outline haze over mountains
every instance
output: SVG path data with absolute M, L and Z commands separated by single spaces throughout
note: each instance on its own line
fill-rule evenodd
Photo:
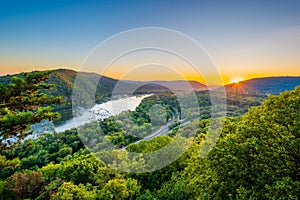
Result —
M 49 79 L 45 82 L 55 85 L 54 89 L 46 92 L 52 95 L 62 95 L 67 101 L 71 101 L 73 89 L 79 89 L 83 95 L 88 95 L 95 94 L 97 103 L 102 102 L 106 98 L 111 96 L 112 92 L 115 94 L 132 94 L 133 91 L 135 95 L 136 94 L 159 93 L 172 90 L 175 92 L 181 92 L 207 90 L 207 86 L 198 82 L 194 81 L 185 81 L 181 80 L 177 81 L 157 81 L 145 82 L 137 81 L 119 80 L 97 74 L 96 73 L 78 72 L 72 70 L 66 69 L 57 69 L 52 72 Z M 12 76 L 21 76 L 21 74 L 12 75 L 0 76 L 0 83 L 5 85 L 8 84 Z M 80 81 L 80 88 L 76 87 L 75 81 L 77 74 Z M 90 91 L 94 89 L 94 87 L 96 91 Z M 115 86 L 118 86 L 116 91 Z
M 277 95 L 282 92 L 288 90 L 293 90 L 296 86 L 300 85 L 300 76 L 283 76 L 279 77 L 274 77 L 256 78 L 226 85 L 225 87 L 228 92 L 239 93 L 271 94 L 273 94 Z
M 119 80 L 93 73 L 81 72 L 65 69 L 52 70 L 50 77 L 46 82 L 55 85 L 53 89 L 45 91 L 44 92 L 50 95 L 57 96 L 63 96 L 66 103 L 63 105 L 53 107 L 53 110 L 60 112 L 63 116 L 54 124 L 61 124 L 67 120 L 72 118 L 72 100 L 73 90 L 77 90 L 84 99 L 82 102 L 90 102 L 87 106 L 88 107 L 94 104 L 99 104 L 112 99 L 111 96 L 118 98 L 122 97 L 125 94 L 131 95 L 150 94 L 157 94 L 166 92 L 181 93 L 193 91 L 199 91 L 208 90 L 207 86 L 201 83 L 194 81 L 185 81 L 181 80 L 171 81 L 154 81 L 146 82 L 126 80 Z M 256 78 L 226 85 L 225 87 L 227 94 L 248 94 L 253 95 L 260 94 L 264 95 L 271 94 L 278 94 L 286 90 L 293 90 L 296 86 L 300 85 L 300 76 L 295 77 L 278 77 Z M 21 74 L 0 76 L 0 84 L 4 85 L 9 84 L 12 76 L 23 76 Z M 79 77 L 80 87 L 78 87 L 74 84 L 76 77 Z M 73 98 L 77 100 L 81 98 Z
M 61 95 L 69 102 L 71 101 L 73 89 L 74 89 L 74 82 L 77 75 L 79 76 L 82 84 L 79 89 L 82 94 L 87 95 L 95 94 L 96 103 L 104 102 L 106 98 L 111 96 L 112 92 L 123 94 L 131 94 L 135 90 L 134 94 L 159 93 L 168 91 L 179 92 L 183 92 L 207 90 L 207 86 L 196 81 L 186 81 L 182 80 L 170 81 L 152 81 L 146 82 L 126 80 L 119 80 L 93 73 L 81 72 L 65 69 L 58 69 L 52 71 L 50 78 L 46 81 L 49 83 L 56 84 L 53 90 L 46 92 L 53 95 Z M 235 93 L 278 94 L 286 90 L 291 90 L 300 84 L 300 76 L 294 77 L 275 77 L 257 78 L 236 83 L 229 84 L 225 86 L 227 92 Z M 8 84 L 12 75 L 0 76 L 0 84 Z M 95 88 L 96 91 L 89 91 L 89 88 Z M 113 90 L 117 84 L 119 90 Z M 17 74 L 16 76 L 21 76 L 21 74 Z

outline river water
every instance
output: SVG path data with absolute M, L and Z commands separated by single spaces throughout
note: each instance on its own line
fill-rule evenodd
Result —
M 103 119 L 112 116 L 116 115 L 124 111 L 128 111 L 129 110 L 133 111 L 141 102 L 144 98 L 151 96 L 152 95 L 143 95 L 139 96 L 135 96 L 122 98 L 115 100 L 108 101 L 104 103 L 100 104 L 97 104 L 91 108 L 87 110 L 83 110 L 81 111 L 79 116 L 77 116 L 70 120 L 66 121 L 63 125 L 56 127 L 55 126 L 55 131 L 58 132 L 62 132 L 69 129 L 78 127 L 89 122 L 91 122 L 99 119 Z
M 76 128 L 82 125 L 99 119 L 103 119 L 115 115 L 120 114 L 121 112 L 130 110 L 133 111 L 141 102 L 145 98 L 151 96 L 151 94 L 146 95 L 134 96 L 129 97 L 125 97 L 115 100 L 108 101 L 101 104 L 97 104 L 91 108 L 86 110 L 82 110 L 80 115 L 70 120 L 66 121 L 63 125 L 56 127 L 53 124 L 53 123 L 47 120 L 43 120 L 39 123 L 31 125 L 31 129 L 33 133 L 27 136 L 24 140 L 31 139 L 36 139 L 41 135 L 39 134 L 45 133 L 62 132 L 69 129 Z M 17 141 L 16 137 L 11 137 L 1 142 L 7 145 L 7 141 L 13 143 Z

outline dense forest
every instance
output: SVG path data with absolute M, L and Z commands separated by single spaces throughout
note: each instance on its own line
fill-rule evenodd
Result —
M 61 117 L 54 120 L 54 124 L 57 125 L 63 124 L 67 120 L 72 118 L 72 107 L 71 105 L 73 88 L 74 90 L 76 85 L 75 82 L 77 75 L 83 85 L 80 89 L 82 94 L 89 95 L 89 93 L 95 94 L 95 103 L 101 103 L 110 99 L 117 83 L 120 91 L 124 94 L 128 91 L 136 90 L 134 94 L 160 94 L 166 92 L 171 92 L 169 88 L 179 91 L 193 89 L 196 91 L 206 90 L 207 86 L 195 81 L 190 81 L 188 85 L 185 81 L 155 81 L 149 82 L 127 81 L 121 81 L 94 73 L 78 72 L 67 69 L 59 69 L 55 70 L 50 70 L 49 78 L 45 82 L 54 86 L 51 90 L 47 90 L 41 89 L 42 92 L 51 96 L 63 96 L 65 103 L 61 104 L 52 105 L 52 110 L 61 113 Z M 275 94 L 277 95 L 281 92 L 294 89 L 298 85 L 300 85 L 300 77 L 270 77 L 268 78 L 260 78 L 243 81 L 239 83 L 239 87 L 236 87 L 236 84 L 231 84 L 224 86 L 229 96 L 231 96 L 238 93 L 237 97 L 243 95 L 262 96 L 270 94 Z M 0 76 L 0 82 L 3 86 L 9 84 L 13 76 L 24 77 L 24 73 L 21 74 Z M 86 90 L 82 90 L 82 88 L 93 88 L 96 90 L 91 92 Z M 94 88 L 95 84 L 98 86 Z
M 52 72 L 35 72 L 11 79 L 6 85 L 0 87 L 1 102 L 0 112 L 1 133 L 0 178 L 0 199 L 144 199 L 300 199 L 300 87 L 274 95 L 227 92 L 227 112 L 221 134 L 214 148 L 205 156 L 201 156 L 201 150 L 211 142 L 208 138 L 211 119 L 211 106 L 209 90 L 196 92 L 199 108 L 199 112 L 191 108 L 183 111 L 175 95 L 170 92 L 156 94 L 144 99 L 135 111 L 127 111 L 113 117 L 83 125 L 80 129 L 89 134 L 79 134 L 77 128 L 60 133 L 45 133 L 35 140 L 21 140 L 30 133 L 30 125 L 43 119 L 55 120 L 60 114 L 49 108 L 63 103 L 62 99 L 50 93 L 42 93 L 56 86 L 46 81 Z M 182 151 L 181 156 L 169 165 L 153 171 L 148 170 L 150 165 L 147 161 L 131 163 L 126 161 L 133 158 L 129 157 L 130 152 L 138 153 L 139 157 L 146 158 L 147 153 L 156 151 L 175 141 L 189 141 L 189 146 L 184 149 L 172 149 L 172 151 Z M 165 132 L 149 140 L 142 139 L 169 121 L 173 122 Z M 17 143 L 9 144 L 2 142 L 11 136 L 16 137 Z M 189 123 L 184 124 L 182 112 L 196 118 L 186 119 Z M 95 140 L 100 126 L 105 136 Z M 108 141 L 118 147 L 112 150 L 106 148 Z M 160 109 L 150 109 L 158 105 L 166 111 L 160 114 Z M 122 166 L 125 171 L 118 170 L 116 166 Z M 85 145 L 89 140 L 94 144 L 90 146 Z M 134 120 L 126 121 L 128 116 Z M 145 170 L 140 173 L 133 172 Z M 95 154 L 101 154 L 100 158 Z

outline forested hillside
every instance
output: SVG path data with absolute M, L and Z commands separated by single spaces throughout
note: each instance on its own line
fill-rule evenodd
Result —
M 54 84 L 54 88 L 51 90 L 45 90 L 44 92 L 51 95 L 58 96 L 63 96 L 66 102 L 70 104 L 72 97 L 72 93 L 75 85 L 74 83 L 78 72 L 72 70 L 64 69 L 59 69 L 57 70 L 49 70 L 51 71 L 48 81 L 47 79 L 45 83 Z M 89 88 L 92 86 L 97 86 L 95 93 L 95 99 L 97 103 L 104 102 L 105 98 L 110 97 L 113 90 L 118 80 L 103 76 L 98 75 L 100 74 L 93 73 L 79 72 L 79 76 L 84 81 L 80 82 L 85 86 L 81 86 L 81 88 Z M 17 74 L 15 75 L 9 75 L 0 77 L 0 83 L 4 85 L 8 85 L 11 80 L 12 76 L 23 77 L 23 74 Z M 121 86 L 125 89 L 129 89 L 134 86 L 134 82 L 130 83 L 122 82 Z M 84 95 L 87 91 L 82 89 L 81 91 Z M 28 72 L 31 73 L 33 72 Z
M 233 83 L 225 86 L 226 90 L 231 93 L 263 94 L 275 94 L 277 95 L 282 92 L 289 90 L 293 90 L 296 86 L 300 85 L 300 77 L 298 76 L 292 76 L 288 77 L 276 77 L 256 78 L 252 79 L 238 82 L 239 83 Z
M 95 96 L 96 103 L 104 102 L 106 98 L 110 97 L 118 81 L 118 87 L 122 87 L 119 90 L 126 94 L 126 91 L 132 91 L 134 89 L 138 89 L 137 93 L 162 93 L 170 90 L 170 88 L 178 92 L 195 90 L 197 91 L 202 90 L 206 90 L 207 86 L 195 81 L 157 81 L 147 82 L 119 80 L 100 75 L 95 73 L 79 72 L 80 77 L 84 81 L 80 82 L 85 85 L 80 88 L 89 88 L 92 86 L 97 85 Z M 67 102 L 71 102 L 73 89 L 74 89 L 74 82 L 78 73 L 78 72 L 72 70 L 66 69 L 59 69 L 55 70 L 51 70 L 50 78 L 45 82 L 50 84 L 54 84 L 55 86 L 53 90 L 49 90 L 44 91 L 45 93 L 56 96 L 63 96 Z M 13 76 L 23 77 L 23 74 L 12 75 L 0 76 L 0 83 L 4 85 L 8 85 L 10 81 Z M 83 90 L 81 91 L 84 95 L 87 91 Z M 151 90 L 148 89 L 151 88 Z
M 55 85 L 52 90 L 41 90 L 48 95 L 58 96 L 62 96 L 65 100 L 65 104 L 61 105 L 57 105 L 53 107 L 54 111 L 61 113 L 61 118 L 55 121 L 55 124 L 61 124 L 67 120 L 72 118 L 72 108 L 71 104 L 72 98 L 72 94 L 74 89 L 79 89 L 82 96 L 89 96 L 95 93 L 95 103 L 101 103 L 109 100 L 112 95 L 114 91 L 114 95 L 118 95 L 119 90 L 121 95 L 127 94 L 131 95 L 133 93 L 134 95 L 143 94 L 149 94 L 154 93 L 158 94 L 170 91 L 170 87 L 174 92 L 179 92 L 197 90 L 195 91 L 208 89 L 207 87 L 199 82 L 191 81 L 163 81 L 150 82 L 128 81 L 119 80 L 100 75 L 95 73 L 79 72 L 67 69 L 58 69 L 56 70 L 50 70 L 50 75 L 48 80 L 46 80 L 46 83 Z M 0 84 L 5 85 L 9 84 L 12 77 L 15 76 L 20 77 L 24 77 L 24 74 L 18 74 L 14 75 L 0 76 Z M 80 87 L 75 87 L 75 81 L 77 74 L 80 79 Z M 92 88 L 96 86 L 96 91 L 91 91 L 87 88 Z M 118 89 L 114 90 L 117 83 Z
M 181 157 L 170 165 L 156 171 L 143 173 L 125 173 L 112 168 L 92 155 L 84 146 L 82 142 L 84 138 L 80 137 L 75 129 L 61 133 L 45 134 L 36 140 L 28 140 L 14 149 L 8 149 L 1 152 L 0 195 L 2 199 L 148 199 L 299 199 L 300 189 L 300 137 L 300 86 L 294 90 L 285 92 L 277 96 L 270 96 L 259 106 L 251 107 L 247 113 L 240 117 L 231 117 L 227 118 L 220 137 L 215 147 L 204 157 L 200 157 L 201 147 L 207 142 L 206 137 L 210 122 L 207 118 L 196 122 L 198 128 L 193 135 L 186 135 L 187 139 L 192 141 L 189 147 Z M 177 126 L 174 133 L 164 136 L 158 136 L 151 140 L 129 145 L 126 149 L 131 152 L 139 152 L 140 156 L 158 149 L 175 140 L 185 139 L 179 133 L 190 131 L 189 124 L 183 127 Z M 158 97 L 153 96 L 142 103 L 132 115 L 138 124 L 150 123 L 146 112 L 151 104 L 160 102 L 166 109 L 177 108 L 176 100 L 171 94 Z M 106 131 L 107 139 L 117 144 L 125 137 L 126 144 L 130 143 L 130 138 L 126 138 L 126 133 L 113 125 L 111 119 L 99 123 Z M 116 161 L 126 160 L 128 155 L 123 149 L 113 151 Z M 202 93 L 202 101 L 198 103 L 203 106 L 209 106 L 209 101 L 205 100 L 204 96 L 209 94 Z M 147 162 L 126 167 L 131 168 L 140 168 L 147 167 Z M 233 97 L 230 101 L 240 102 L 240 106 L 253 101 L 250 99 L 243 102 Z M 84 126 L 92 133 L 86 136 L 91 138 L 94 124 Z M 130 124 L 126 124 L 131 132 Z

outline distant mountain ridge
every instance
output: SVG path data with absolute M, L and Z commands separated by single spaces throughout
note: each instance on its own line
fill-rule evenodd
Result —
M 207 86 L 199 82 L 195 81 L 176 80 L 175 80 L 173 81 L 153 81 L 149 82 L 152 83 L 166 86 L 167 87 L 173 88 L 181 91 L 192 90 L 199 91 L 203 90 L 207 90 L 208 88 Z
M 88 88 L 95 88 L 96 91 L 93 91 L 96 97 L 96 101 L 100 102 L 111 95 L 111 92 L 118 81 L 118 80 L 104 76 L 99 76 L 101 75 L 95 73 L 81 72 L 77 72 L 72 70 L 66 69 L 59 69 L 55 70 L 49 70 L 52 71 L 49 78 L 45 82 L 50 84 L 54 84 L 55 86 L 53 89 L 44 91 L 45 93 L 56 96 L 60 95 L 64 97 L 67 102 L 70 102 L 72 98 L 73 89 L 78 89 L 80 93 L 85 96 L 90 96 L 91 92 Z M 0 76 L 0 84 L 4 84 L 4 85 L 8 84 L 12 76 L 22 76 L 22 74 L 15 74 L 13 75 Z M 74 83 L 76 78 L 80 77 L 80 87 L 75 87 Z M 132 87 L 132 84 L 122 83 L 124 84 L 120 84 L 123 88 L 128 88 Z M 101 84 L 97 84 L 100 79 Z
M 124 80 L 119 80 L 104 76 L 95 73 L 79 72 L 67 69 L 59 69 L 55 70 L 52 70 L 50 77 L 46 82 L 55 85 L 54 89 L 45 91 L 45 93 L 56 96 L 63 96 L 66 101 L 65 105 L 54 107 L 54 109 L 62 114 L 62 118 L 54 123 L 59 124 L 67 120 L 72 118 L 72 108 L 71 104 L 73 92 L 74 89 L 79 90 L 81 95 L 90 100 L 96 100 L 92 103 L 101 103 L 109 100 L 112 95 L 112 91 L 114 94 L 129 94 L 131 95 L 134 90 L 134 95 L 145 94 L 154 94 L 167 92 L 185 92 L 207 90 L 208 86 L 195 81 L 153 81 L 147 82 Z M 295 77 L 274 77 L 258 78 L 242 81 L 238 83 L 229 84 L 225 86 L 227 93 L 248 94 L 278 94 L 284 91 L 293 89 L 300 84 L 300 76 Z M 10 83 L 12 76 L 23 76 L 20 74 L 16 74 L 12 75 L 0 76 L 0 84 L 6 85 Z M 80 77 L 80 87 L 75 87 L 74 82 L 76 78 Z M 93 92 L 90 88 L 96 89 Z M 118 89 L 115 89 L 116 84 Z
M 272 77 L 256 78 L 243 81 L 236 83 L 229 84 L 225 86 L 227 92 L 235 93 L 264 94 L 273 94 L 277 95 L 282 92 L 288 90 L 293 90 L 295 87 L 300 85 L 300 76 L 281 76 L 277 77 Z
M 42 91 L 50 95 L 57 96 L 63 96 L 66 102 L 66 105 L 56 106 L 52 109 L 61 113 L 61 119 L 53 123 L 58 124 L 62 124 L 67 120 L 72 118 L 72 103 L 73 90 L 75 90 L 81 95 L 77 98 L 74 98 L 73 100 L 80 101 L 79 105 L 87 104 L 89 106 L 95 103 L 101 103 L 111 99 L 111 96 L 128 94 L 129 95 L 133 95 L 157 93 L 163 93 L 167 91 L 179 92 L 196 90 L 204 88 L 206 87 L 202 84 L 197 82 L 179 81 L 147 82 L 119 80 L 94 73 L 84 72 L 78 72 L 67 69 L 57 69 L 52 71 L 49 78 L 46 82 L 56 86 L 51 90 Z M 12 75 L 0 76 L 0 84 L 6 85 L 10 83 L 12 76 L 22 76 L 22 73 Z M 75 80 L 80 82 L 80 86 L 78 87 L 74 84 Z
M 205 85 L 196 81 L 174 80 L 176 81 L 157 81 L 141 82 L 142 84 L 136 91 L 137 94 L 149 93 L 153 93 L 172 92 L 177 92 L 181 93 L 186 92 L 197 91 L 208 90 L 208 87 Z
M 94 73 L 84 72 L 77 72 L 73 70 L 65 69 L 52 70 L 50 77 L 46 82 L 55 85 L 54 89 L 46 92 L 46 93 L 57 96 L 60 95 L 64 96 L 67 102 L 71 102 L 74 86 L 74 82 L 77 75 L 81 80 L 80 92 L 84 95 L 90 96 L 94 93 L 96 103 L 100 103 L 104 101 L 112 95 L 112 92 L 123 94 L 131 94 L 135 90 L 134 94 L 161 93 L 168 91 L 179 92 L 199 91 L 208 90 L 207 86 L 196 81 L 174 80 L 176 81 L 151 81 L 145 82 L 141 81 L 119 80 Z M 274 77 L 256 78 L 226 85 L 225 86 L 226 91 L 232 93 L 265 94 L 278 94 L 284 91 L 293 89 L 300 84 L 300 76 L 281 76 L 279 77 Z M 0 76 L 0 84 L 8 84 L 12 76 L 21 76 L 21 74 L 15 74 L 13 75 Z M 88 88 L 92 88 L 97 87 L 94 91 L 89 91 Z M 116 85 L 118 86 L 118 90 L 114 90 Z
M 73 89 L 79 89 L 79 92 L 86 96 L 90 96 L 93 94 L 95 94 L 96 103 L 100 103 L 113 94 L 132 94 L 133 90 L 135 94 L 160 93 L 168 91 L 179 92 L 194 91 L 207 90 L 207 86 L 198 82 L 194 81 L 186 81 L 182 80 L 176 81 L 155 81 L 145 82 L 139 81 L 119 80 L 112 78 L 100 75 L 96 73 L 82 72 L 77 72 L 73 70 L 65 69 L 57 69 L 55 70 L 51 70 L 52 72 L 49 78 L 46 82 L 55 85 L 54 90 L 44 91 L 51 95 L 60 96 L 58 95 L 64 96 L 67 102 L 70 102 L 72 98 Z M 21 76 L 21 74 L 12 75 L 0 76 L 0 83 L 5 85 L 8 84 L 12 76 Z M 74 84 L 76 77 L 80 79 L 80 88 L 76 88 Z M 90 88 L 94 88 L 97 87 L 95 92 L 88 89 Z M 116 91 L 115 86 L 118 86 Z

